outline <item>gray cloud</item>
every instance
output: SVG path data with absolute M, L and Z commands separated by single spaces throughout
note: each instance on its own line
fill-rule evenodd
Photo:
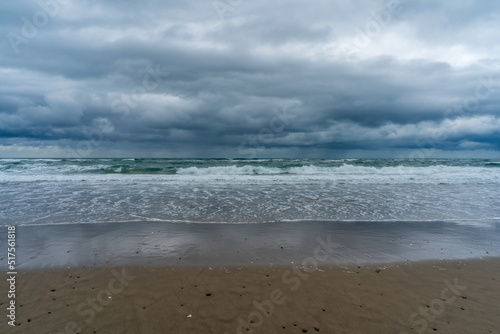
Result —
M 331 1 L 315 4 L 300 0 L 277 2 L 256 1 L 224 2 L 229 8 L 221 18 L 210 1 L 147 1 L 141 4 L 131 1 L 90 1 L 86 2 L 46 0 L 45 12 L 36 1 L 8 2 L 0 5 L 0 48 L 0 156 L 36 153 L 55 156 L 78 152 L 87 156 L 121 155 L 168 156 L 244 156 L 252 149 L 262 155 L 316 154 L 320 156 L 344 155 L 348 152 L 393 152 L 398 156 L 416 150 L 432 148 L 457 155 L 490 152 L 494 157 L 500 148 L 500 4 L 493 1 L 400 1 Z M 285 120 L 275 118 L 285 109 Z

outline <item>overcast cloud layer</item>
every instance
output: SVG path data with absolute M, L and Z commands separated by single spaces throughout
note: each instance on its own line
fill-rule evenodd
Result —
M 309 156 L 314 157 L 372 156 L 415 157 L 456 156 L 500 157 L 500 2 L 493 0 L 405 0 L 375 1 L 371 0 L 267 1 L 260 0 L 180 1 L 101 1 L 43 0 L 38 1 L 3 1 L 0 5 L 0 157 L 104 157 L 108 156 L 201 157 Z

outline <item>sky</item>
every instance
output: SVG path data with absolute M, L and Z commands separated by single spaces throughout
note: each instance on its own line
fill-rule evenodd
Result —
M 120 1 L 23 0 L 0 3 L 0 157 L 57 157 L 80 158 L 105 157 L 383 157 L 406 158 L 463 157 L 500 158 L 500 2 L 493 0 L 355 0 L 296 0 L 278 1 L 248 0 Z

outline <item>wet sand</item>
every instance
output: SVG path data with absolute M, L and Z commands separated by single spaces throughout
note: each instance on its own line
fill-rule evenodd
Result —
M 0 327 L 3 333 L 260 333 L 500 333 L 500 257 L 478 260 L 428 261 L 344 266 L 336 265 L 302 268 L 292 266 L 160 267 L 123 267 L 61 268 L 38 270 L 23 270 L 18 273 L 17 317 L 15 329 L 6 325 L 5 317 Z M 6 280 L 1 280 L 0 289 L 7 291 Z M 2 292 L 0 301 L 5 308 L 6 298 Z
M 480 258 L 486 256 L 500 256 L 500 224 L 462 224 L 434 222 L 289 222 L 258 224 L 209 224 L 154 222 L 142 222 L 29 226 L 18 226 L 17 231 L 18 269 L 90 266 L 127 266 L 132 265 L 181 266 L 266 265 L 271 264 L 278 265 L 301 264 L 304 258 L 312 255 L 320 244 L 331 242 L 333 250 L 320 264 L 403 262 L 439 259 L 457 259 Z M 7 247 L 5 239 L 0 241 L 1 250 Z M 5 266 L 4 256 L 0 254 L 0 266 Z M 7 233 L 5 227 L 0 229 L 3 236 Z

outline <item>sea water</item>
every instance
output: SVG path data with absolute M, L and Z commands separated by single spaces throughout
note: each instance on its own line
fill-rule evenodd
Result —
M 160 221 L 186 223 L 251 223 L 317 221 L 347 222 L 351 221 L 376 222 L 390 221 L 413 222 L 442 221 L 480 226 L 500 223 L 500 159 L 245 159 L 0 159 L 0 226 L 15 224 L 23 225 L 78 224 L 88 223 Z

